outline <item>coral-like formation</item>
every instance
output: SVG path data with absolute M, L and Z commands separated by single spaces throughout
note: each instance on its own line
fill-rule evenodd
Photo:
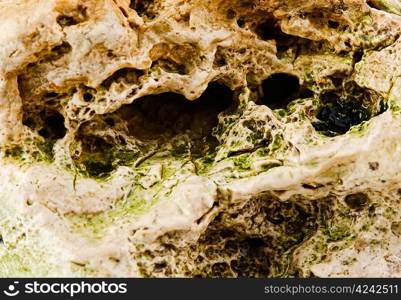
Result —
M 325 277 L 348 276 L 399 277 L 401 273 L 401 7 L 399 0 L 212 0 L 0 0 L 0 143 L 1 157 L 0 276 L 277 277 Z

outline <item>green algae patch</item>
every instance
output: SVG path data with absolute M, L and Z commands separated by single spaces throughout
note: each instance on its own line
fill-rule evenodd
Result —
M 26 258 L 25 253 L 24 256 L 16 254 L 12 254 L 8 251 L 5 253 L 0 255 L 0 277 L 30 277 L 45 276 L 45 274 L 39 274 L 32 265 L 32 260 Z
M 95 243 L 101 240 L 114 228 L 119 225 L 123 227 L 132 223 L 140 217 L 152 209 L 153 206 L 163 199 L 168 199 L 177 185 L 182 182 L 191 175 L 195 173 L 195 166 L 188 160 L 184 160 L 176 159 L 172 156 L 167 156 L 169 159 L 166 158 L 166 152 L 160 152 L 147 159 L 138 167 L 132 167 L 130 174 L 131 185 L 126 187 L 128 191 L 122 199 L 118 199 L 114 206 L 108 210 L 91 215 L 78 215 L 71 213 L 64 216 L 71 222 L 72 233 L 80 235 Z M 113 180 L 113 177 L 108 180 Z
M 73 144 L 70 148 L 74 164 L 74 168 L 75 172 L 85 177 L 101 180 L 108 179 L 119 166 L 130 166 L 135 163 L 141 154 L 138 150 L 126 150 L 119 147 L 112 147 L 107 144 L 101 144 L 97 147 L 93 147 L 93 149 L 84 149 L 78 144 Z
M 21 221 L 20 226 L 5 227 L 4 221 L 2 225 L 5 230 L 2 233 L 5 239 L 0 246 L 0 277 L 44 277 L 49 276 L 49 270 L 54 267 L 48 259 L 50 254 L 49 253 L 42 243 L 43 237 L 37 232 L 31 231 L 23 226 Z M 15 241 L 12 237 L 17 235 L 19 237 Z M 6 225 L 8 226 L 12 224 L 11 223 Z
M 54 149 L 55 141 L 47 141 L 43 139 L 39 138 L 33 139 L 27 139 L 23 145 L 14 146 L 2 149 L 1 151 L 4 157 L 9 158 L 22 163 L 26 163 L 41 162 L 52 163 L 54 160 Z
M 350 236 L 349 229 L 349 228 L 341 226 L 331 226 L 333 227 L 328 227 L 325 231 L 326 236 L 327 234 L 327 241 L 330 242 L 335 242 L 340 241 L 349 236 Z

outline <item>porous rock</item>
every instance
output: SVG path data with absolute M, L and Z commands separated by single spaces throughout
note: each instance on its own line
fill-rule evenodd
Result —
M 313 0 L 307 1 L 211 0 L 1 0 L 0 5 L 0 136 L 1 159 L 0 178 L 1 223 L 0 276 L 274 277 L 278 276 L 317 277 L 401 277 L 401 104 L 401 6 L 398 0 Z

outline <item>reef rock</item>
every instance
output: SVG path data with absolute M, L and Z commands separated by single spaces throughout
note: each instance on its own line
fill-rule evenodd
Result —
M 399 0 L 247 0 L 0 0 L 0 160 L 0 225 L 0 276 L 268 277 L 334 277 L 338 276 L 401 277 L 401 5 Z

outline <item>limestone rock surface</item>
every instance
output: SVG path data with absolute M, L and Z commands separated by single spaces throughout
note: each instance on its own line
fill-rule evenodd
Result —
M 0 203 L 0 276 L 181 277 L 401 277 L 401 2 L 396 0 L 68 0 L 0 0 Z

